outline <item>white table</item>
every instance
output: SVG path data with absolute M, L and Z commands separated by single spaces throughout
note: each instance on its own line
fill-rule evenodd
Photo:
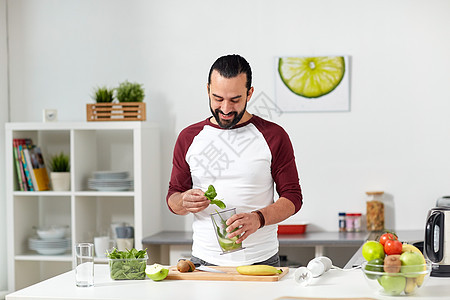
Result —
M 159 282 L 154 282 L 150 279 L 133 281 L 114 281 L 109 278 L 109 269 L 107 265 L 95 265 L 95 282 L 94 287 L 86 288 L 79 288 L 75 286 L 74 272 L 71 271 L 10 294 L 6 296 L 6 300 L 18 300 L 25 299 L 30 300 L 88 299 L 92 300 L 141 299 L 180 299 L 187 300 L 191 299 L 200 300 L 205 299 L 210 300 L 221 299 L 225 300 L 234 299 L 283 299 L 287 297 L 371 297 L 377 299 L 396 299 L 392 297 L 381 296 L 369 289 L 361 271 L 357 269 L 344 271 L 338 270 L 331 270 L 319 278 L 315 278 L 309 286 L 303 287 L 297 284 L 293 279 L 295 269 L 291 269 L 287 275 L 278 282 L 219 281 L 166 280 Z M 423 287 L 416 292 L 414 299 L 448 299 L 450 295 L 450 278 L 440 278 L 430 277 Z

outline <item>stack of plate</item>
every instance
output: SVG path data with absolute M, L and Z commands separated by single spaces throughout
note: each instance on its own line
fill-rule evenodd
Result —
M 133 188 L 133 180 L 129 178 L 129 173 L 126 171 L 98 171 L 93 173 L 93 178 L 88 178 L 88 188 L 91 189 L 101 191 L 120 191 L 129 190 Z
M 64 254 L 67 250 L 71 248 L 71 238 L 53 239 L 40 239 L 36 237 L 34 238 L 29 238 L 28 243 L 29 248 L 36 251 L 40 254 L 47 255 L 53 255 Z

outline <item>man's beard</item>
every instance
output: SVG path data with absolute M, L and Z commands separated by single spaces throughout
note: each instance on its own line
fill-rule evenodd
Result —
M 220 109 L 213 110 L 210 104 L 210 110 L 213 116 L 220 127 L 224 129 L 230 129 L 234 127 L 242 118 L 245 113 L 247 104 L 247 102 L 246 101 L 244 109 L 239 113 L 235 111 L 228 114 L 233 114 L 234 118 L 230 120 L 228 120 L 222 121 L 219 116 L 220 113 L 224 114 L 223 113 Z

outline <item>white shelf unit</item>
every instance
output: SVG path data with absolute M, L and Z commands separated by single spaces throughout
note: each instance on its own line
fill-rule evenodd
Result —
M 28 238 L 34 234 L 33 226 L 58 225 L 68 225 L 73 249 L 76 242 L 92 242 L 96 232 L 108 230 L 112 222 L 127 222 L 135 227 L 135 248 L 142 249 L 142 237 L 161 232 L 160 150 L 159 129 L 156 124 L 148 122 L 116 122 L 27 123 L 7 123 L 5 127 L 6 131 L 7 225 L 8 275 L 8 287 L 10 291 L 17 290 L 69 270 L 73 269 L 73 257 L 71 249 L 62 255 L 40 255 L 28 249 Z M 66 192 L 52 191 L 29 192 L 19 191 L 13 152 L 13 138 L 31 138 L 34 144 L 40 147 L 47 163 L 49 157 L 62 151 L 70 155 L 71 175 L 71 190 Z M 87 185 L 88 178 L 92 177 L 92 172 L 105 170 L 128 171 L 134 182 L 134 188 L 129 191 L 100 191 L 88 190 Z M 107 259 L 99 259 L 95 262 L 105 263 Z

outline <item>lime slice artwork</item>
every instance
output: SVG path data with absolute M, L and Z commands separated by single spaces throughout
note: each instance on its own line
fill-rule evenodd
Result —
M 316 56 L 314 57 L 279 57 L 277 60 L 277 101 L 282 111 L 344 111 L 349 110 L 349 73 L 348 56 Z
M 335 89 L 340 83 L 345 73 L 345 61 L 343 56 L 325 56 L 321 57 L 292 57 L 280 58 L 279 61 L 278 71 L 283 82 L 292 92 L 300 96 L 308 98 L 317 98 L 326 95 Z

